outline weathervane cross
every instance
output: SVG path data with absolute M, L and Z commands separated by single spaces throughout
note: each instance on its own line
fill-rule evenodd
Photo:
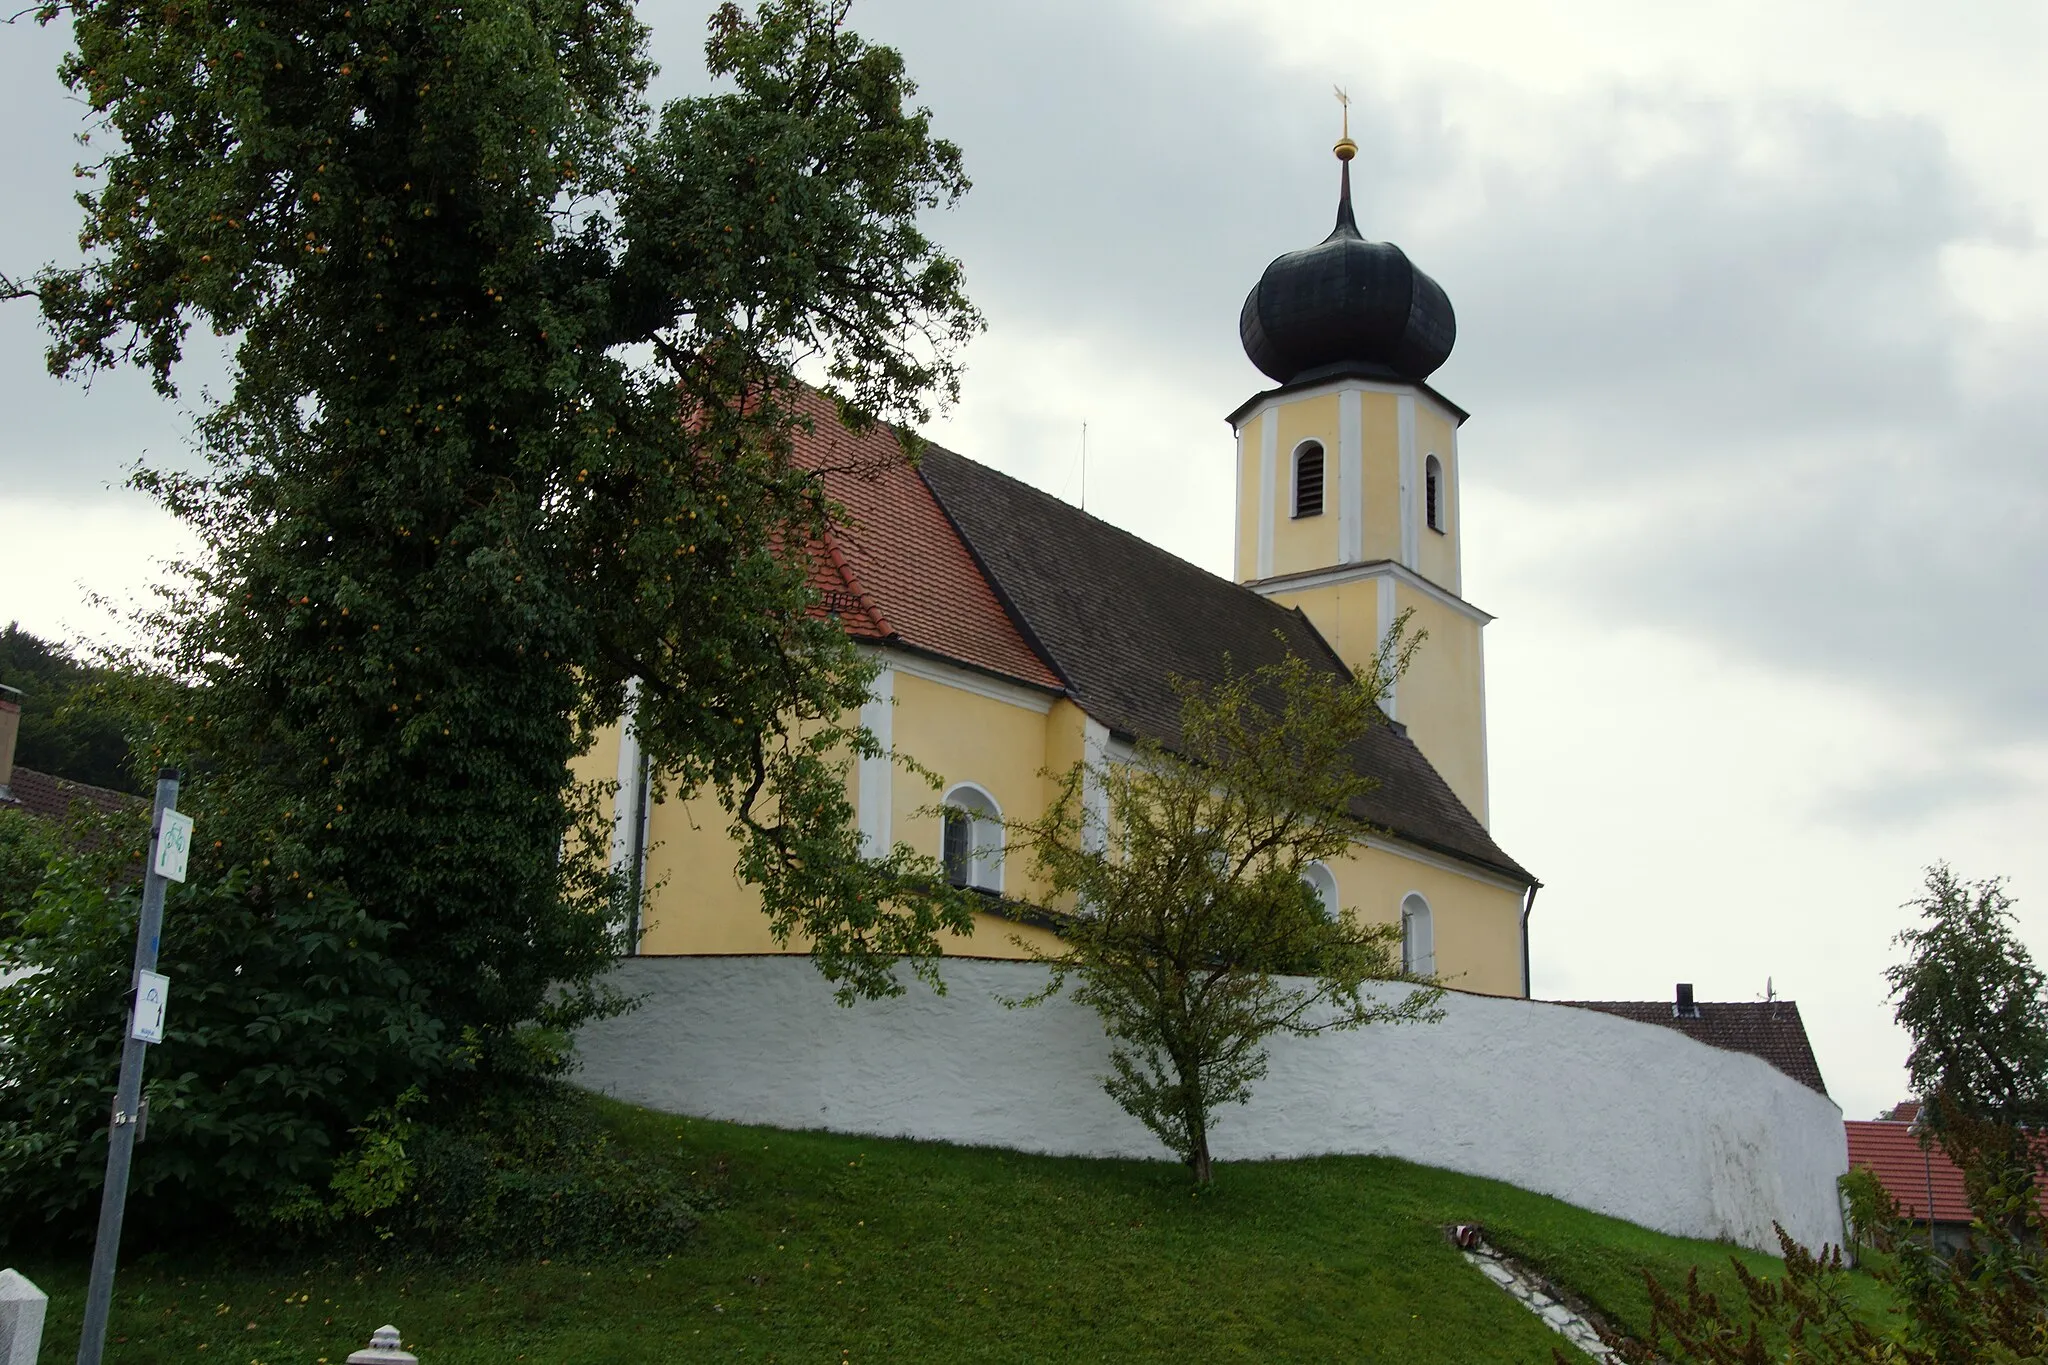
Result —
M 1333 148 L 1334 153 L 1339 159 L 1347 164 L 1346 174 L 1348 177 L 1348 163 L 1357 154 L 1357 147 L 1350 137 L 1348 130 L 1348 118 L 1349 98 L 1348 93 L 1342 86 L 1333 86 L 1333 91 L 1342 111 L 1343 126 L 1340 138 Z

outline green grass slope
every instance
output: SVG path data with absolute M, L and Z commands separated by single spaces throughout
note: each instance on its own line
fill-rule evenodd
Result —
M 714 1203 L 689 1249 L 658 1261 L 429 1265 L 393 1246 L 383 1259 L 214 1264 L 155 1254 L 121 1272 L 110 1362 L 339 1363 L 381 1323 L 395 1321 L 424 1365 L 734 1361 L 844 1362 L 1225 1361 L 1547 1362 L 1560 1339 L 1465 1263 L 1439 1231 L 1447 1222 L 1481 1221 L 1492 1238 L 1638 1332 L 1649 1320 L 1642 1270 L 1676 1283 L 1693 1264 L 1731 1287 L 1726 1246 L 1673 1239 L 1501 1184 L 1386 1159 L 1351 1157 L 1220 1166 L 1215 1190 L 1194 1198 L 1179 1166 L 1071 1159 L 690 1121 L 607 1104 L 608 1119 L 645 1160 L 679 1162 Z M 86 1265 L 77 1257 L 21 1265 L 52 1295 L 44 1358 L 70 1359 L 79 1325 Z

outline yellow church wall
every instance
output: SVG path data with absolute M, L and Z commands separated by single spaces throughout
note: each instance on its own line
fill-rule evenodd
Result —
M 1276 514 L 1274 519 L 1271 575 L 1281 575 L 1325 567 L 1338 561 L 1340 508 L 1345 495 L 1338 437 L 1338 396 L 1332 393 L 1279 404 L 1265 420 L 1278 420 L 1275 467 Z M 1320 515 L 1303 518 L 1292 517 L 1293 457 L 1297 446 L 1311 439 L 1324 445 L 1324 510 Z
M 1043 809 L 1047 714 L 898 671 L 895 680 L 894 744 L 943 779 L 936 791 L 916 774 L 899 767 L 893 781 L 892 837 L 936 859 L 942 852 L 941 821 L 935 810 L 947 789 L 968 781 L 988 792 L 1007 819 L 1032 819 Z M 1034 890 L 1025 860 L 1005 858 L 1001 890 L 1014 897 L 1028 898 Z
M 936 858 L 941 852 L 940 820 L 933 812 L 951 785 L 968 780 L 985 789 L 1008 816 L 1035 814 L 1043 804 L 1048 717 L 1028 709 L 897 671 L 892 684 L 897 702 L 892 720 L 894 744 L 944 779 L 938 791 L 900 766 L 892 776 L 891 837 Z M 659 802 L 650 813 L 647 879 L 650 890 L 640 951 L 650 954 L 716 954 L 806 952 L 811 945 L 799 935 L 786 945 L 775 942 L 755 889 L 743 883 L 736 870 L 738 847 L 728 833 L 729 818 L 714 797 Z M 1048 931 L 987 913 L 976 915 L 973 935 L 941 934 L 940 945 L 947 954 L 1013 958 L 1027 955 L 1019 940 L 1050 949 L 1059 941 Z M 1029 866 L 1006 859 L 1002 885 L 1011 896 L 1030 895 Z M 1073 749 L 1079 753 L 1078 708 L 1067 705 L 1075 720 Z M 857 802 L 858 778 L 849 772 L 849 793 Z M 616 766 L 617 739 L 610 737 L 611 763 Z
M 730 819 L 716 798 L 701 796 L 687 800 L 672 799 L 655 804 L 650 811 L 646 879 L 650 893 L 643 914 L 642 953 L 654 954 L 765 953 L 784 951 L 770 932 L 757 892 L 741 880 L 736 869 L 739 848 L 727 832 Z M 791 944 L 792 950 L 807 950 L 808 944 Z
M 1353 668 L 1361 668 L 1376 652 L 1380 630 L 1377 579 L 1365 579 L 1298 590 L 1266 594 L 1278 605 L 1302 610 L 1343 661 Z
M 1063 697 L 1055 700 L 1045 719 L 1044 742 L 1038 810 L 1044 810 L 1054 798 L 1065 775 L 1086 758 L 1085 734 L 1087 718 L 1083 709 L 1070 699 Z
M 1416 418 L 1416 522 L 1418 529 L 1416 571 L 1454 594 L 1461 594 L 1458 538 L 1460 527 L 1454 429 L 1450 421 L 1431 404 L 1418 402 Z M 1439 532 L 1428 527 L 1426 507 L 1426 460 L 1433 453 L 1442 464 L 1445 531 Z
M 1370 391 L 1360 394 L 1362 450 L 1365 479 L 1361 544 L 1363 561 L 1401 558 L 1399 395 Z
M 1431 595 L 1399 583 L 1394 594 L 1397 611 L 1412 611 L 1411 628 L 1427 632 L 1408 673 L 1397 686 L 1395 713 L 1422 752 L 1482 824 L 1488 821 L 1480 624 Z
M 1394 713 L 1453 790 L 1483 824 L 1489 820 L 1483 708 L 1483 676 L 1480 624 L 1432 595 L 1398 583 L 1394 595 L 1395 613 L 1412 609 L 1411 629 L 1427 631 L 1408 674 L 1397 687 Z M 1348 665 L 1360 669 L 1374 655 L 1384 626 L 1379 611 L 1381 578 L 1377 577 L 1269 595 L 1279 606 L 1300 608 Z
M 1398 923 L 1403 902 L 1409 894 L 1420 893 L 1430 906 L 1439 976 L 1452 988 L 1486 994 L 1519 996 L 1523 993 L 1520 934 L 1521 891 L 1479 880 L 1381 845 L 1357 846 L 1349 856 L 1330 867 L 1338 886 L 1340 904 L 1370 923 Z
M 612 725 L 599 730 L 594 736 L 590 748 L 571 759 L 570 769 L 573 780 L 580 784 L 595 782 L 616 782 L 617 776 L 621 729 L 618 725 Z
M 892 782 L 891 836 L 935 857 L 941 852 L 940 820 L 932 811 L 950 785 L 968 780 L 988 791 L 1009 818 L 1030 818 L 1051 798 L 1055 777 L 1084 756 L 1087 717 L 1071 699 L 1054 699 L 1046 713 L 898 670 L 894 677 L 893 742 L 944 779 L 939 791 L 899 768 Z M 651 955 L 744 954 L 809 951 L 800 937 L 783 946 L 773 940 L 756 891 L 740 880 L 726 813 L 713 797 L 661 801 L 649 812 L 648 893 L 640 951 Z M 1342 902 L 1377 921 L 1396 922 L 1403 896 L 1419 890 L 1431 903 L 1440 971 L 1458 989 L 1513 995 L 1520 991 L 1519 893 L 1382 848 L 1361 846 L 1334 866 Z M 1004 958 L 1028 957 L 1026 945 L 1057 952 L 1059 938 L 1045 929 L 984 912 L 969 936 L 942 935 L 946 954 Z M 1368 649 L 1378 630 L 1374 582 L 1314 590 L 1299 597 L 1338 601 L 1342 638 Z M 574 764 L 579 778 L 608 782 L 616 777 L 619 729 L 610 726 Z M 1022 853 L 1006 858 L 1002 884 L 1007 895 L 1028 902 L 1038 899 L 1030 867 Z M 1431 616 L 1431 649 L 1456 637 L 1453 624 Z M 849 796 L 857 796 L 858 778 L 849 772 Z M 1417 606 L 1440 614 L 1444 609 L 1424 599 Z M 1413 694 L 1403 697 L 1404 707 L 1424 704 Z M 1455 786 L 1445 761 L 1431 755 Z
M 775 941 L 755 889 L 745 884 L 736 872 L 737 846 L 726 832 L 728 819 L 714 798 L 659 803 L 651 814 L 648 877 L 651 892 L 640 951 L 652 955 L 804 953 L 811 947 L 807 937 L 796 934 L 786 946 Z M 1017 939 L 1053 949 L 1059 940 L 1048 931 L 984 913 L 976 915 L 973 935 L 940 934 L 941 950 L 949 955 L 1013 958 L 1026 956 Z

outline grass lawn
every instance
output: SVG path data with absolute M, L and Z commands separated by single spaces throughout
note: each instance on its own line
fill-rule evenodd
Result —
M 1349 1157 L 1219 1166 L 1216 1188 L 1196 1199 L 1175 1164 L 1067 1159 L 684 1120 L 606 1104 L 608 1119 L 647 1160 L 684 1162 L 716 1203 L 689 1249 L 657 1261 L 501 1263 L 456 1268 L 409 1261 L 397 1247 L 383 1260 L 200 1263 L 157 1252 L 121 1270 L 109 1362 L 341 1363 L 382 1322 L 395 1322 L 424 1365 L 726 1361 L 1225 1361 L 1548 1362 L 1562 1340 L 1468 1266 L 1440 1235 L 1442 1224 L 1468 1220 L 1633 1330 L 1648 1325 L 1642 1269 L 1675 1284 L 1692 1264 L 1732 1287 L 1726 1246 L 1673 1239 L 1496 1183 L 1385 1159 Z M 86 1262 L 32 1257 L 18 1266 L 52 1295 L 43 1358 L 70 1360 L 80 1321 Z

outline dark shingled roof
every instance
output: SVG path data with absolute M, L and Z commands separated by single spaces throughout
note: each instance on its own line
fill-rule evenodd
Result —
M 9 784 L 10 801 L 0 802 L 0 808 L 18 808 L 41 818 L 61 821 L 70 817 L 75 803 L 82 802 L 102 813 L 115 814 L 148 807 L 150 803 L 132 794 L 52 776 L 17 766 L 13 768 Z
M 125 792 L 77 782 L 15 766 L 9 780 L 8 799 L 0 800 L 0 810 L 20 810 L 34 817 L 58 823 L 68 822 L 76 814 L 117 815 L 149 811 L 151 802 Z M 95 853 L 106 845 L 108 830 L 96 824 L 89 824 L 75 831 L 80 850 Z M 81 804 L 88 810 L 76 811 Z
M 1697 1002 L 1699 1018 L 1677 1018 L 1672 1002 L 1559 1001 L 1555 1003 L 1612 1014 L 1639 1022 L 1666 1026 L 1711 1046 L 1755 1056 L 1824 1096 L 1827 1092 L 1796 1003 L 1788 1000 L 1764 1002 Z
M 1224 680 L 1226 657 L 1241 673 L 1277 661 L 1289 652 L 1341 672 L 1344 666 L 1306 618 L 1026 484 L 940 447 L 927 446 L 919 462 L 922 476 L 1026 637 L 1058 672 L 1084 710 L 1116 732 L 1172 745 L 1177 741 L 1180 706 L 1169 681 L 1175 677 L 1211 684 Z M 1381 781 L 1357 813 L 1403 839 L 1531 883 L 1531 875 L 1499 848 L 1413 743 L 1395 726 L 1374 729 L 1361 752 L 1361 767 Z

